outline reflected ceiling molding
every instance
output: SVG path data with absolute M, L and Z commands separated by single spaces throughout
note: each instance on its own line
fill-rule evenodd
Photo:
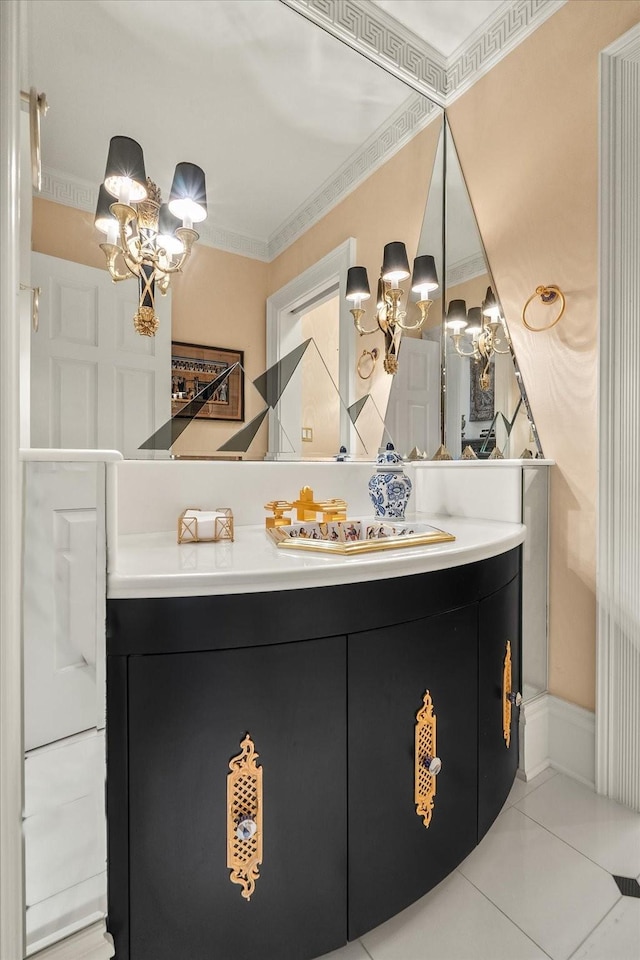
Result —
M 274 233 L 268 241 L 269 260 L 273 260 L 283 250 L 323 217 L 335 206 L 411 140 L 440 113 L 438 106 L 417 93 L 405 100 L 386 122 L 378 128 L 365 143 L 334 172 Z
M 51 168 L 42 168 L 42 189 L 33 195 L 64 205 L 95 214 L 98 197 L 98 189 L 95 184 L 76 178 L 72 178 Z M 269 260 L 268 244 L 266 240 L 257 239 L 217 228 L 214 223 L 206 222 L 200 225 L 200 245 L 205 245 L 265 262 Z
M 285 4 L 414 88 L 418 92 L 433 99 L 442 107 L 446 94 L 446 58 L 433 47 L 384 11 L 372 4 L 365 5 L 349 0 L 280 0 Z
M 210 219 L 201 224 L 199 244 L 269 263 L 301 235 L 308 230 L 430 123 L 439 112 L 439 107 L 418 94 L 412 94 L 338 169 L 279 226 L 268 241 L 249 237 L 216 227 L 214 219 Z M 38 196 L 94 214 L 99 192 L 94 184 L 71 178 L 50 168 L 43 170 L 42 189 Z
M 547 19 L 563 6 L 566 0 L 519 0 L 502 6 L 490 17 L 448 58 L 383 10 L 372 4 L 365 5 L 355 0 L 280 0 L 285 4 L 391 73 L 420 93 L 435 100 L 440 106 L 447 106 L 511 51 Z
M 486 265 L 483 253 L 479 252 L 468 257 L 447 265 L 447 274 L 446 278 L 447 286 L 451 287 L 486 273 Z

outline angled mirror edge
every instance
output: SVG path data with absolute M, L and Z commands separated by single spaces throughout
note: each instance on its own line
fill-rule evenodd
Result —
M 521 371 L 513 345 L 513 341 L 509 331 L 509 324 L 503 308 L 474 207 L 449 120 L 445 109 L 443 122 L 444 138 L 444 187 L 443 244 L 443 304 L 445 301 L 447 288 L 446 272 L 447 268 L 446 245 L 446 188 L 448 168 L 451 159 L 455 158 L 466 193 L 470 209 L 473 215 L 480 245 L 492 289 L 500 306 L 501 315 L 506 326 L 508 336 L 509 350 L 521 399 L 526 411 L 538 457 L 543 458 L 544 454 Z M 442 353 L 443 361 L 441 366 L 443 411 L 442 420 L 443 437 L 442 442 L 446 444 L 446 334 L 444 310 L 443 311 L 443 331 L 442 338 L 443 348 Z

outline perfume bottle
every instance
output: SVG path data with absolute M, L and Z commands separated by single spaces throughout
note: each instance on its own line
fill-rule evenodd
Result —
M 402 459 L 395 451 L 392 443 L 388 443 L 385 451 L 381 452 L 377 458 L 377 467 L 369 482 L 368 486 L 376 517 L 404 519 L 412 488 L 411 480 L 405 475 L 402 464 Z

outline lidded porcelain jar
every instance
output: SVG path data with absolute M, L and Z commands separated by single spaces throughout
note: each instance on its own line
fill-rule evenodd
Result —
M 369 493 L 373 504 L 376 517 L 404 519 L 412 488 L 411 480 L 405 475 L 402 464 L 402 459 L 395 451 L 392 443 L 388 443 L 385 451 L 379 454 L 377 458 L 378 467 L 369 481 Z

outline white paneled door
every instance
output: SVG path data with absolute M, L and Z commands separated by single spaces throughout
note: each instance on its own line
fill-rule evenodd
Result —
M 156 311 L 161 324 L 155 337 L 140 336 L 133 328 L 133 317 L 137 308 L 137 285 L 132 279 L 119 283 L 112 283 L 107 271 L 36 253 L 32 255 L 32 285 L 41 287 L 39 329 L 31 334 L 31 443 L 33 447 L 118 450 L 127 458 L 147 458 L 155 456 L 152 451 L 139 451 L 138 447 L 170 417 L 170 360 L 171 326 L 170 293 L 164 298 L 157 294 Z M 166 451 L 156 456 L 169 456 Z
M 439 395 L 440 365 L 439 346 L 438 342 L 408 337 L 403 337 L 401 342 L 398 372 L 394 377 L 389 399 L 385 422 L 396 449 L 403 455 L 407 455 L 415 447 L 431 456 L 439 444 Z

